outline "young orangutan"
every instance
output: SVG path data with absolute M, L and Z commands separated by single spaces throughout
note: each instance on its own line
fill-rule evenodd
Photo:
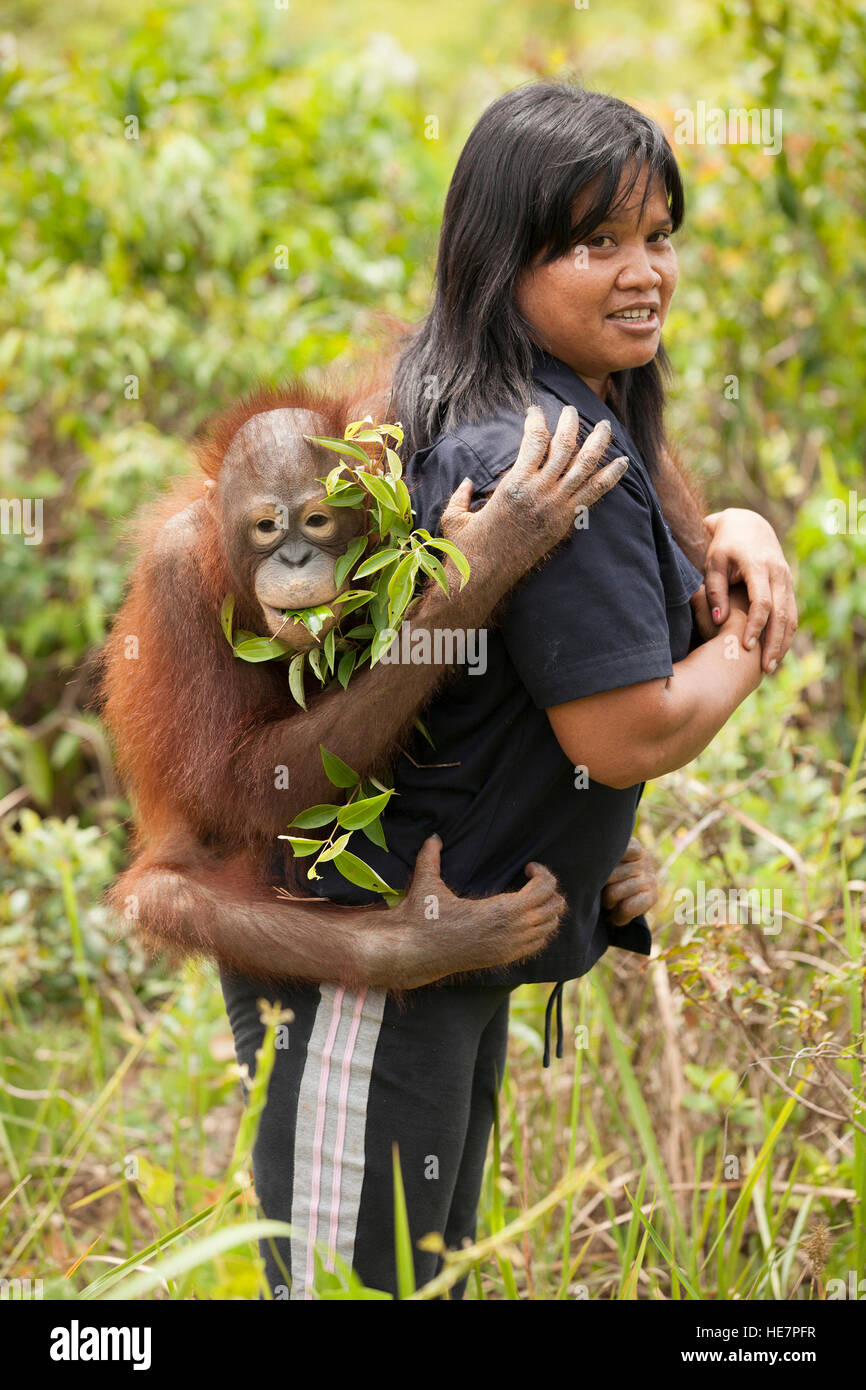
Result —
M 197 452 L 205 475 L 186 479 L 149 510 L 140 529 L 140 554 L 128 594 L 103 653 L 101 704 L 120 768 L 136 803 L 136 855 L 111 892 L 111 901 L 152 948 L 179 955 L 203 954 L 238 972 L 275 980 L 299 979 L 400 990 L 534 955 L 551 937 L 566 906 L 552 875 L 540 864 L 527 864 L 528 883 L 519 891 L 476 900 L 456 898 L 440 879 L 438 837 L 423 844 L 406 898 L 396 908 L 342 908 L 319 900 L 279 899 L 271 885 L 274 847 L 301 808 L 331 799 L 317 747 L 321 744 L 365 776 L 382 770 L 445 673 L 445 665 L 380 665 L 355 675 L 347 688 L 312 697 L 307 710 L 291 707 L 284 666 L 238 661 L 220 629 L 222 599 L 233 592 L 237 624 L 252 632 L 308 646 L 307 629 L 285 622 L 284 611 L 328 603 L 337 596 L 333 567 L 358 530 L 358 513 L 329 506 L 320 479 L 334 459 L 305 435 L 341 436 L 354 413 L 352 400 L 294 385 L 279 391 L 261 389 L 220 417 Z M 590 506 L 616 483 L 627 465 L 620 459 L 599 468 L 610 434 L 600 426 L 578 450 L 576 413 L 566 410 L 552 442 L 533 411 L 515 464 L 480 511 L 470 511 L 472 483 L 457 488 L 442 519 L 442 535 L 460 547 L 472 569 L 465 588 L 449 560 L 450 594 L 431 583 L 409 611 L 412 629 L 480 628 L 512 586 L 569 534 L 577 507 Z M 441 902 L 437 929 L 431 932 L 422 908 L 431 893 Z

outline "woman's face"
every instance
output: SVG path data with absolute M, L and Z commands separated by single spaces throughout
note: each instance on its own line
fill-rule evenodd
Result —
M 603 399 L 609 373 L 645 364 L 654 357 L 677 279 L 677 257 L 669 238 L 672 224 L 662 183 L 654 183 L 641 215 L 640 206 L 646 176 L 637 181 L 627 205 L 618 209 L 590 235 L 585 247 L 577 247 L 551 264 L 530 267 L 519 276 L 515 288 L 515 302 L 532 325 L 540 343 L 571 368 Z M 585 191 L 574 203 L 575 226 L 590 195 Z

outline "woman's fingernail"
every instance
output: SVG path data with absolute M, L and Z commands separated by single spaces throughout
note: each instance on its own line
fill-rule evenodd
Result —
M 768 665 L 768 669 L 770 673 L 774 673 L 777 667 L 777 661 L 772 658 Z
M 750 637 L 744 642 L 745 649 L 751 651 L 754 647 L 756 638 Z
M 717 623 L 721 621 L 721 611 L 719 607 L 715 607 L 712 611 L 713 618 Z

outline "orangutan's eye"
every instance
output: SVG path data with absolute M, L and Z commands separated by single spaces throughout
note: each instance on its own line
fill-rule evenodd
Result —
M 272 546 L 276 540 L 280 537 L 285 529 L 278 518 L 272 515 L 267 515 L 258 518 L 253 524 L 252 535 L 253 544 L 262 547 Z
M 312 509 L 303 519 L 302 525 L 304 532 L 318 543 L 328 542 L 334 538 L 338 531 L 338 521 L 335 515 L 327 511 Z

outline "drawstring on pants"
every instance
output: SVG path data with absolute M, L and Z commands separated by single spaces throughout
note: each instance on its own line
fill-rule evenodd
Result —
M 557 1032 L 556 1057 L 561 1060 L 563 1053 L 562 993 L 564 982 L 558 982 L 551 993 L 546 1007 L 545 1018 L 545 1038 L 543 1060 L 543 1067 L 547 1068 L 550 1064 L 550 1041 L 552 1012 L 555 1004 L 557 1019 Z

